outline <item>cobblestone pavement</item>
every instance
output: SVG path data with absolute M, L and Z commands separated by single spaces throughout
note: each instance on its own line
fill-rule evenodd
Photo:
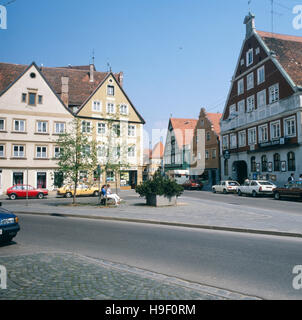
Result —
M 35 254 L 0 257 L 0 265 L 4 265 L 7 270 L 7 290 L 0 290 L 0 300 L 85 300 L 89 299 L 98 300 L 201 300 L 250 299 L 254 298 L 231 292 L 188 282 L 178 279 L 135 268 L 106 261 L 93 259 L 70 253 L 35 253 Z

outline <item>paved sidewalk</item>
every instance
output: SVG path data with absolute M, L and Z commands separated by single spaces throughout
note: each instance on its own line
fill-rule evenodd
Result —
M 229 300 L 253 300 L 258 298 L 252 297 L 221 289 L 193 283 L 160 274 L 102 260 L 93 259 L 70 253 L 54 253 L 39 253 L 28 255 L 16 255 L 8 257 L 0 257 L 0 264 L 6 266 L 8 277 L 7 290 L 0 290 L 0 300 Z
M 82 206 L 74 207 L 62 205 L 62 200 L 47 202 L 40 201 L 40 202 L 31 201 L 28 207 L 16 201 L 12 202 L 8 201 L 3 204 L 3 207 L 17 213 L 27 213 L 81 217 L 116 220 L 134 222 L 142 222 L 182 226 L 231 231 L 258 233 L 289 236 L 302 237 L 302 209 L 301 214 L 295 213 L 288 213 L 281 211 L 229 204 L 216 202 L 212 200 L 202 200 L 184 196 L 179 199 L 177 207 L 154 208 L 145 205 L 145 200 L 141 198 L 133 191 L 123 191 L 121 194 L 122 198 L 126 199 L 126 202 L 118 207 L 108 208 L 92 206 Z M 96 200 L 86 199 L 87 202 Z M 82 198 L 80 202 L 86 202 Z

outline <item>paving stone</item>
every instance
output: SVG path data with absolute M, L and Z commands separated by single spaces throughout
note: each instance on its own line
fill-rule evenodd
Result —
M 96 260 L 69 253 L 36 253 L 36 254 L 5 257 L 0 257 L 0 265 L 4 265 L 8 272 L 8 288 L 0 291 L 0 300 L 56 300 L 60 299 L 69 300 L 171 300 L 193 300 L 243 299 L 250 299 L 254 297 L 248 297 L 217 289 L 217 295 L 212 287 L 211 295 L 205 286 L 193 285 L 184 281 L 146 271 L 101 260 Z

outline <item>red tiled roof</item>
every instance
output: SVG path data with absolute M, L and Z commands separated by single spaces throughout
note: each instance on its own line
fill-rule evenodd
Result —
M 41 67 L 40 70 L 55 92 L 60 96 L 62 87 L 61 80 L 62 77 L 69 77 L 69 105 L 74 105 L 78 106 L 82 105 L 85 101 L 95 90 L 108 74 L 107 72 L 94 72 L 94 82 L 90 82 L 89 68 L 88 70 L 86 66 L 81 66 L 77 67 L 63 67 L 59 68 L 51 67 Z M 0 63 L 0 93 L 6 89 L 10 85 L 28 68 L 28 65 L 20 65 L 4 63 Z M 120 74 L 114 74 L 117 81 L 120 81 Z
M 150 154 L 150 157 L 153 159 L 162 159 L 164 155 L 164 146 L 162 142 L 158 142 L 160 143 L 157 143 Z
M 208 119 L 209 119 L 213 126 L 213 129 L 218 136 L 220 135 L 220 121 L 222 117 L 222 114 L 220 113 L 206 113 Z
M 194 119 L 193 119 L 172 118 L 170 120 L 175 133 L 176 140 L 179 146 L 179 147 L 183 147 L 185 145 L 191 144 L 194 135 L 194 131 L 196 127 L 198 120 Z
M 296 85 L 302 86 L 302 37 L 287 35 L 278 34 L 261 31 L 257 31 L 258 34 L 263 40 L 267 46 L 271 51 L 275 52 L 277 59 Z

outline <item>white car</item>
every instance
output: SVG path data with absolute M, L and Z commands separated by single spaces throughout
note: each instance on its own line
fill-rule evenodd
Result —
M 230 193 L 235 193 L 237 192 L 237 188 L 241 185 L 236 181 L 232 181 L 228 180 L 226 181 L 222 181 L 218 184 L 213 186 L 212 189 L 213 193 L 221 192 L 225 194 Z
M 272 183 L 268 181 L 260 180 L 248 180 L 241 186 L 239 186 L 237 192 L 239 196 L 244 195 L 242 194 L 251 195 L 255 197 L 259 195 L 273 195 L 273 190 L 278 187 Z

